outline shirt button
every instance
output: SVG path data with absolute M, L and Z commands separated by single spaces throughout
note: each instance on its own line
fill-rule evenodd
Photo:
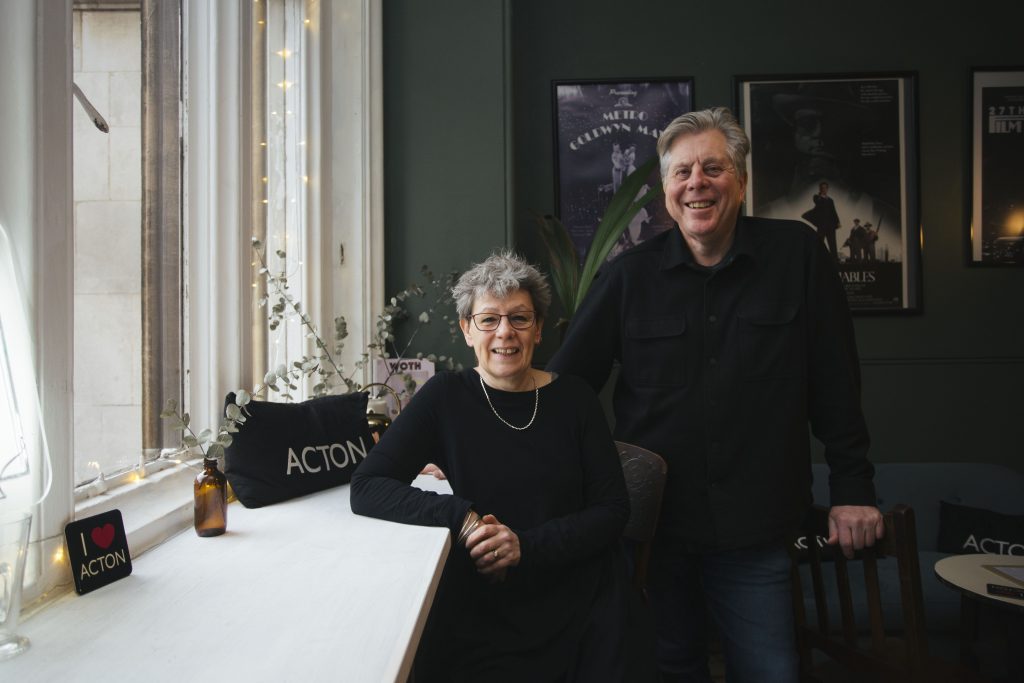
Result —
M 716 357 L 712 357 L 708 360 L 711 366 L 715 366 L 719 363 Z
M 713 324 L 717 322 L 717 316 L 713 314 L 708 316 L 708 321 Z

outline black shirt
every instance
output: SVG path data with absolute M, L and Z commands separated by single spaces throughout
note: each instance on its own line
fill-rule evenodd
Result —
M 831 504 L 874 505 L 873 468 L 866 457 L 869 439 L 860 404 L 859 364 L 846 296 L 828 253 L 809 227 L 799 222 L 740 217 L 733 246 L 720 268 L 699 267 L 678 229 L 670 230 L 628 251 L 603 268 L 571 322 L 565 341 L 547 369 L 583 376 L 596 390 L 603 386 L 615 361 L 622 365 L 614 391 L 615 438 L 640 445 L 663 455 L 669 465 L 660 532 L 680 538 L 697 551 L 743 547 L 775 540 L 797 526 L 811 501 L 809 428 L 823 444 L 830 469 Z
M 454 539 L 417 660 L 417 681 L 561 681 L 570 668 L 578 673 L 572 680 L 621 680 L 621 675 L 608 672 L 625 666 L 621 652 L 593 639 L 596 631 L 618 643 L 624 618 L 624 572 L 616 544 L 631 512 L 621 466 L 596 394 L 579 378 L 561 375 L 535 393 L 487 389 L 493 410 L 485 398 L 478 373 L 469 368 L 458 373 L 442 372 L 425 383 L 352 475 L 350 498 L 353 512 L 398 522 L 449 527 Z M 521 559 L 502 582 L 493 583 L 477 572 L 465 548 L 454 541 L 470 506 L 480 514 L 493 514 L 519 536 Z M 453 494 L 441 496 L 409 485 L 427 462 L 437 464 L 447 475 Z M 516 426 L 528 424 L 536 404 L 536 418 L 529 428 L 518 432 L 501 423 L 493 411 Z M 603 678 L 587 677 L 585 666 L 599 665 L 606 668 Z

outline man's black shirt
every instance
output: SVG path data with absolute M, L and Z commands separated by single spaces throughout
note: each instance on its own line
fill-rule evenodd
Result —
M 814 232 L 800 222 L 740 217 L 732 248 L 719 268 L 699 267 L 678 229 L 672 229 L 628 251 L 603 268 L 570 325 L 563 345 L 547 369 L 579 375 L 600 391 L 615 361 L 622 365 L 613 394 L 616 439 L 638 444 L 664 456 L 668 464 L 668 479 L 662 511 L 661 532 L 680 538 L 695 550 L 730 549 L 776 540 L 797 526 L 811 500 L 809 428 L 823 444 L 830 469 L 831 505 L 875 505 L 871 463 L 866 459 L 869 438 L 860 403 L 859 363 L 845 294 L 833 264 Z

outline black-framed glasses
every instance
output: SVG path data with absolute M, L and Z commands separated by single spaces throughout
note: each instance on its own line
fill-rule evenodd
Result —
M 534 311 L 518 311 L 510 314 L 501 314 L 485 312 L 481 313 L 473 314 L 469 316 L 473 321 L 478 330 L 483 331 L 495 331 L 500 325 L 502 318 L 508 318 L 509 323 L 514 329 L 523 330 L 531 328 L 536 323 L 536 315 Z

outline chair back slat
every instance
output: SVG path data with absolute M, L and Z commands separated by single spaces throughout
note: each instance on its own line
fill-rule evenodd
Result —
M 879 655 L 883 654 L 885 649 L 885 631 L 881 603 L 881 592 L 876 558 L 874 554 L 868 553 L 863 556 L 863 564 L 869 623 L 871 637 L 872 649 Z
M 846 559 L 841 553 L 832 553 L 836 577 L 836 584 L 840 611 L 842 634 L 847 644 L 855 647 L 857 642 L 857 631 L 856 627 L 852 594 L 850 584 L 849 571 Z

